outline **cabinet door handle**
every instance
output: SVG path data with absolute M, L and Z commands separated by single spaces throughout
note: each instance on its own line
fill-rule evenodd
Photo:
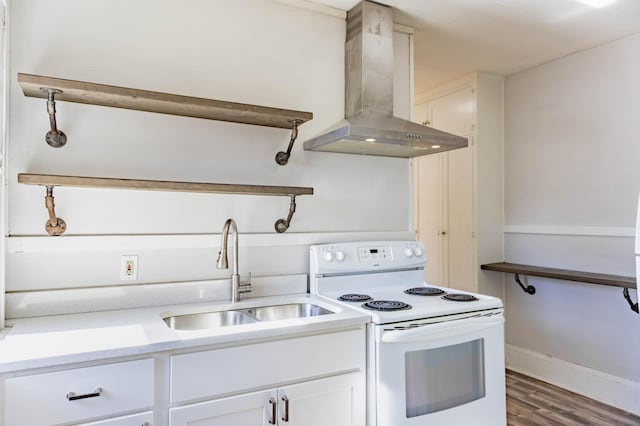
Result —
M 276 424 L 276 420 L 277 412 L 276 401 L 273 397 L 269 399 L 269 403 L 271 407 L 271 417 L 268 421 L 268 423 L 274 425 Z
M 103 390 L 102 388 L 98 387 L 93 391 L 94 392 L 83 394 L 77 394 L 74 392 L 68 392 L 66 396 L 66 398 L 70 401 L 84 399 L 98 397 L 100 396 Z
M 282 421 L 285 422 L 289 422 L 289 401 L 287 397 L 285 396 L 284 395 L 281 399 L 284 403 L 284 414 L 282 418 Z

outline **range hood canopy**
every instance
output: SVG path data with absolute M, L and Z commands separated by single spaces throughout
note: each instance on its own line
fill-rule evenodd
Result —
M 347 25 L 345 91 L 345 118 L 319 135 L 303 143 L 306 150 L 409 158 L 461 148 L 468 146 L 467 139 L 393 116 L 393 15 L 390 7 L 369 1 L 362 1 L 351 9 L 347 15 Z

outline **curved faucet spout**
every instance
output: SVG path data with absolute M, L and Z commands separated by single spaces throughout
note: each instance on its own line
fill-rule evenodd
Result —
M 232 246 L 233 248 L 233 267 L 232 274 L 238 274 L 238 236 L 236 222 L 230 218 L 225 221 L 222 232 L 221 248 L 219 253 L 216 267 L 219 269 L 228 269 L 228 259 L 227 255 L 228 239 L 229 230 L 231 229 L 233 236 Z
M 245 285 L 240 283 L 240 277 L 238 271 L 238 235 L 236 223 L 233 219 L 230 218 L 225 221 L 222 232 L 221 248 L 219 254 L 216 267 L 219 269 L 228 269 L 228 259 L 227 255 L 228 247 L 228 241 L 229 231 L 231 230 L 233 237 L 232 243 L 233 249 L 233 264 L 231 278 L 231 296 L 230 300 L 233 304 L 238 301 L 241 293 L 245 293 L 250 291 L 250 283 Z

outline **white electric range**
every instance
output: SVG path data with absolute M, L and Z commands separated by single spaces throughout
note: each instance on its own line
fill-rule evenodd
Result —
M 379 241 L 313 245 L 310 250 L 310 293 L 349 306 L 371 316 L 367 331 L 367 425 L 372 426 L 425 426 L 429 425 L 466 426 L 506 426 L 504 359 L 504 319 L 501 299 L 425 284 L 424 268 L 426 260 L 423 244 L 413 241 Z

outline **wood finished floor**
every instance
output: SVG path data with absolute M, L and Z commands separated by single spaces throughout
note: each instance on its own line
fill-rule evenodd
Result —
M 582 396 L 518 373 L 507 370 L 506 378 L 507 398 L 507 420 L 508 426 L 529 426 L 533 425 L 554 426 L 611 426 L 615 425 L 628 426 L 640 426 L 640 418 L 631 414 Z

